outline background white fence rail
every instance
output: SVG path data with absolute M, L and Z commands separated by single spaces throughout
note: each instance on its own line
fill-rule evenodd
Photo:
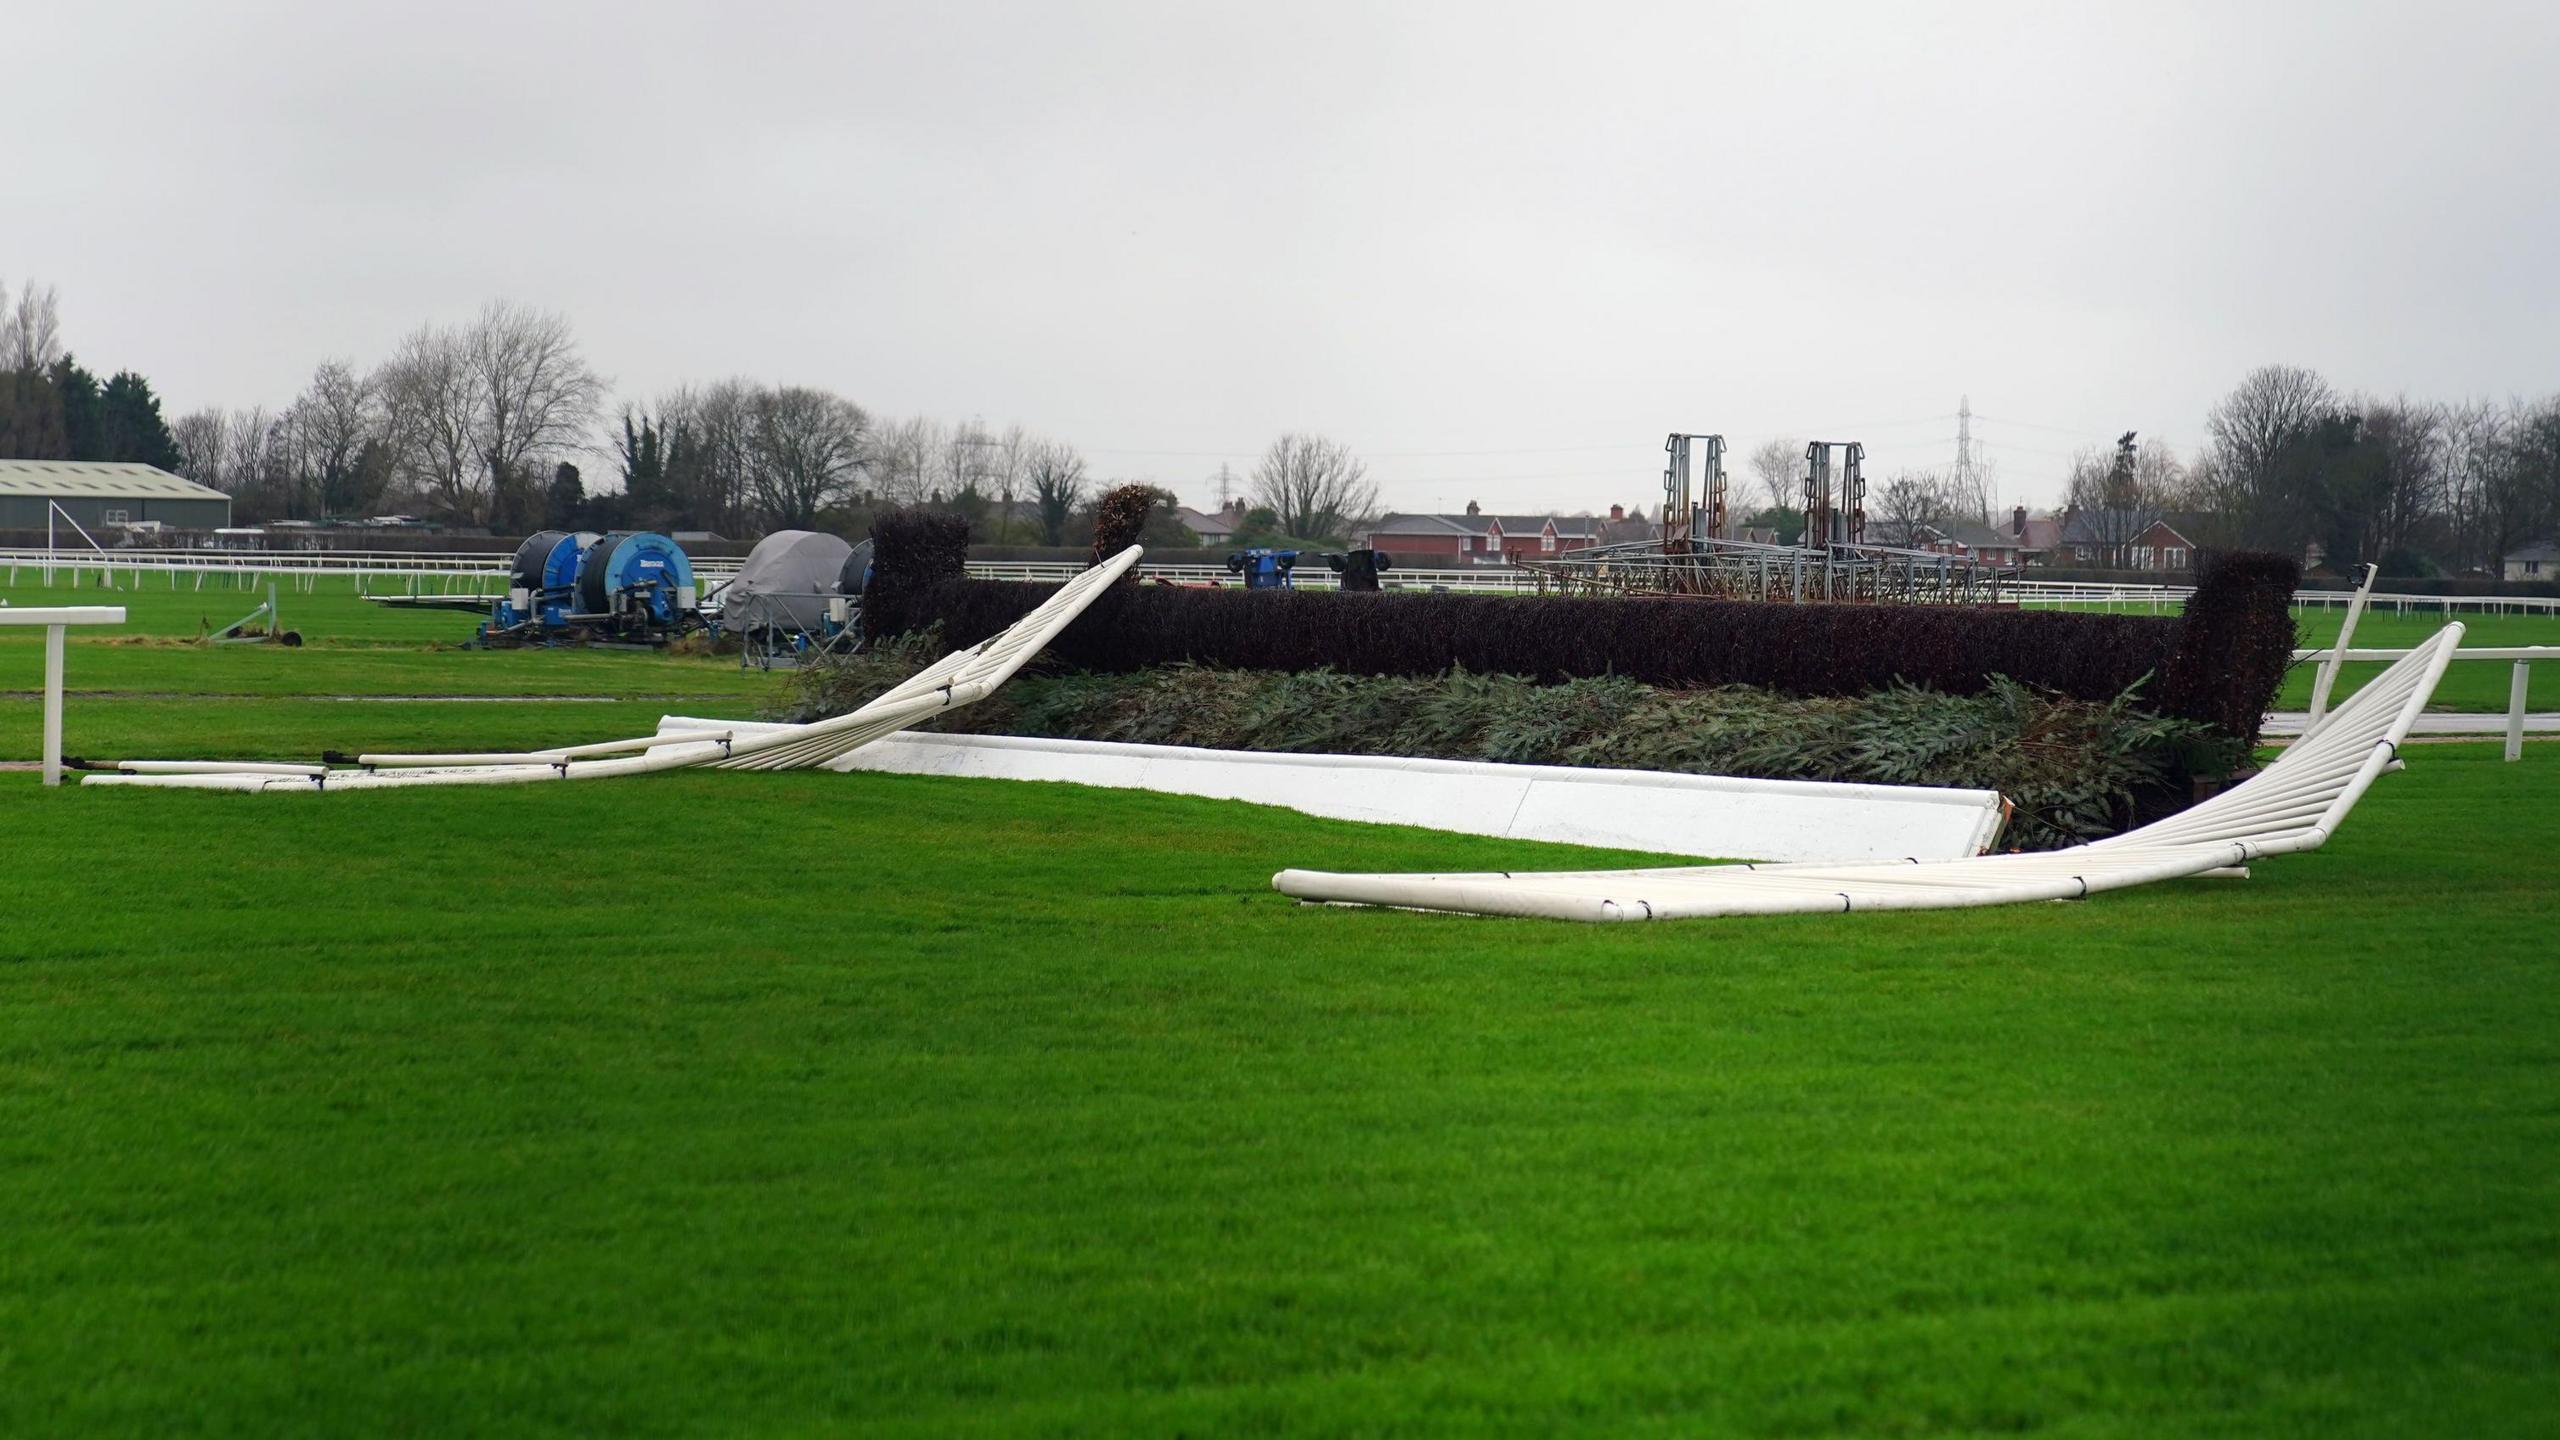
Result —
M 506 553 L 325 550 L 279 551 L 135 548 L 99 551 L 0 549 L 0 575 L 11 586 L 32 582 L 52 587 L 133 589 L 143 585 L 204 589 L 209 583 L 251 588 L 269 579 L 290 579 L 309 592 L 324 578 L 346 579 L 357 589 L 436 590 L 441 593 L 495 593 L 503 584 L 509 557 Z M 2015 602 L 2029 607 L 2094 606 L 2165 613 L 2184 603 L 2193 587 L 2143 584 L 2097 584 L 2029 579 L 2001 587 Z M 2450 618 L 2474 614 L 2560 614 L 2560 598 L 2515 596 L 2439 596 L 2383 592 L 2370 595 L 2367 609 Z M 1386 590 L 1530 594 L 1537 577 L 1503 567 L 1465 569 L 1393 569 L 1380 578 Z M 980 578 L 1060 583 L 1085 568 L 1072 562 L 972 562 L 969 573 Z M 1220 566 L 1143 564 L 1139 574 L 1184 583 L 1240 583 Z M 706 591 L 737 573 L 736 559 L 697 559 L 693 568 Z M 2324 609 L 2348 605 L 2353 592 L 2305 590 L 2295 596 L 2298 606 Z M 1301 589 L 1337 589 L 1340 578 L 1316 563 L 1294 572 Z
M 2511 666 L 2509 702 L 2506 714 L 2505 759 L 2511 762 L 2520 760 L 2528 700 L 2530 666 L 2537 661 L 2560 661 L 2560 646 L 2486 646 L 2460 648 L 2452 653 L 2453 662 L 2508 662 Z M 2334 655 L 2346 662 L 2394 662 L 2412 653 L 2410 649 L 2351 647 L 2341 652 L 2331 648 L 2300 649 L 2293 654 L 2296 663 L 2326 661 Z
M 432 585 L 440 593 L 487 593 L 494 597 L 503 587 L 511 556 L 501 552 L 446 552 L 148 550 L 139 548 L 97 551 L 0 549 L 0 573 L 11 587 L 30 582 L 50 587 L 136 589 L 147 583 L 174 589 L 205 589 L 208 582 L 248 589 L 272 579 L 292 580 L 308 593 L 324 578 L 347 579 L 359 592 L 375 588 L 410 590 Z M 704 559 L 693 562 L 698 585 L 706 587 L 733 577 L 741 563 L 738 559 Z

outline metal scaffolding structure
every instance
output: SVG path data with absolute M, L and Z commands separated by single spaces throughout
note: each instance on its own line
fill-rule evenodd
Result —
M 1532 577 L 1539 594 L 1688 595 L 1764 601 L 1917 604 L 1998 604 L 2021 572 L 1959 555 L 1865 543 L 1865 484 L 1861 443 L 1818 441 L 1808 444 L 1800 494 L 1806 524 L 1796 545 L 1779 545 L 1732 538 L 1724 465 L 1725 441 L 1721 435 L 1672 433 L 1667 440 L 1660 538 L 1601 545 L 1550 556 L 1511 555 L 1510 565 Z M 1706 491 L 1702 501 L 1695 493 L 1693 476 L 1702 457 Z

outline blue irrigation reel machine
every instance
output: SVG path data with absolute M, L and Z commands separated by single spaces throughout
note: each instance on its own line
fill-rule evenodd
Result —
M 702 626 L 691 563 L 682 548 L 666 535 L 646 531 L 594 532 L 541 531 L 523 540 L 509 561 L 507 590 L 493 601 L 471 597 L 372 597 L 387 603 L 422 608 L 474 608 L 489 616 L 470 643 L 479 649 L 569 645 L 658 646 Z
M 362 597 L 387 607 L 463 611 L 486 617 L 469 644 L 476 648 L 582 645 L 654 647 L 704 627 L 691 560 L 671 537 L 651 531 L 598 532 L 545 530 L 526 537 L 508 561 L 505 590 L 495 598 L 479 594 L 369 594 Z

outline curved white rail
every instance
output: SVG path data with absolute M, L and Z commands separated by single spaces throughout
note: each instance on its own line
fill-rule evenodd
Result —
M 2458 647 L 2462 625 L 2447 626 L 2336 709 L 2322 726 L 2254 778 L 2187 811 L 2110 839 L 2059 851 L 1899 864 L 1734 865 L 1615 871 L 1453 874 L 1343 874 L 1291 869 L 1274 876 L 1275 889 L 1303 900 L 1499 915 L 1604 921 L 1976 906 L 2083 897 L 2107 890 L 2223 870 L 2266 856 L 2318 848 L 2380 773 L 2396 765 L 2397 749 Z
M 1141 551 L 1135 546 L 1081 574 L 1008 630 L 976 646 L 954 653 L 851 713 L 801 725 L 662 735 L 512 754 L 359 755 L 359 769 L 317 769 L 253 763 L 126 761 L 114 773 L 86 775 L 84 785 L 116 784 L 257 791 L 325 791 L 447 784 L 499 784 L 608 777 L 697 767 L 772 770 L 820 764 L 938 713 L 980 700 L 1008 679 L 1137 562 Z

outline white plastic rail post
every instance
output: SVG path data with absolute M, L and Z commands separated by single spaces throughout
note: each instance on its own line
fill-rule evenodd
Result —
M 45 683 L 42 720 L 42 783 L 47 786 L 59 786 L 62 774 L 61 743 L 65 625 L 52 624 L 45 627 Z
M 42 782 L 49 786 L 59 786 L 62 772 L 61 757 L 62 703 L 65 630 L 70 625 L 122 624 L 126 616 L 123 607 L 49 607 L 16 609 L 0 608 L 0 626 L 40 626 L 45 630 L 44 655 L 45 678 L 42 705 Z
M 2504 756 L 2505 761 L 2514 762 L 2521 760 L 2524 722 L 2528 700 L 2530 661 L 2517 660 L 2512 667 Z
M 2358 621 L 2369 596 L 2378 571 L 2378 565 L 2368 564 L 2344 616 L 2340 633 L 2315 682 L 2304 734 L 2316 731 L 2323 721 L 2335 682 Z

